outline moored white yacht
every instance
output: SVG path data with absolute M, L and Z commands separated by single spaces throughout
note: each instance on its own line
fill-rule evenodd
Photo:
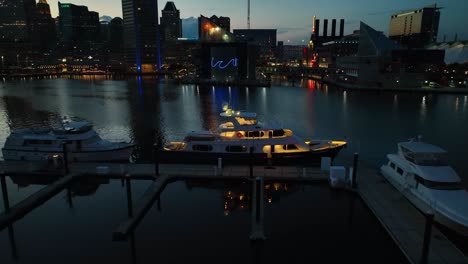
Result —
M 165 145 L 162 155 L 162 162 L 193 163 L 208 163 L 212 162 L 218 158 L 222 158 L 224 161 L 244 163 L 251 159 L 250 152 L 252 148 L 252 158 L 257 162 L 271 161 L 275 164 L 296 163 L 318 164 L 322 157 L 330 157 L 333 159 L 342 148 L 346 145 L 346 141 L 324 140 L 304 140 L 294 134 L 291 130 L 273 126 L 264 125 L 258 122 L 256 113 L 237 111 L 225 107 L 220 115 L 223 118 L 227 120 L 219 126 L 219 131 L 215 132 L 205 131 L 189 133 L 182 142 L 170 142 Z
M 64 122 L 61 129 L 43 128 L 30 128 L 13 131 L 8 137 L 2 150 L 4 160 L 31 161 L 37 161 L 49 159 L 55 155 L 61 156 L 63 152 L 63 148 L 62 144 L 66 143 L 68 157 L 70 161 L 84 162 L 99 161 L 128 161 L 134 149 L 134 145 L 126 142 L 111 142 L 100 138 L 98 134 L 94 131 L 91 124 L 87 122 Z
M 381 166 L 381 172 L 385 178 L 421 211 L 426 211 L 429 207 L 434 213 L 436 221 L 465 236 L 468 236 L 468 192 L 462 186 L 461 180 L 453 168 L 448 165 L 445 159 L 446 151 L 436 146 L 419 141 L 411 141 L 398 143 L 398 153 L 387 155 L 388 161 L 386 165 Z

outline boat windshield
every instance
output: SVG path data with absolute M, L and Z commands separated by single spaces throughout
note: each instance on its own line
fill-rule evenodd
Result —
M 422 181 L 420 180 L 421 183 L 428 188 L 438 190 L 462 190 L 463 188 L 461 182 L 439 182 L 431 181 L 424 179 Z
M 256 119 L 252 119 L 241 117 L 235 117 L 235 118 L 239 124 L 240 125 L 255 125 L 257 124 L 257 120 Z
M 425 166 L 445 166 L 449 163 L 447 163 L 446 153 L 418 153 L 406 152 L 405 154 L 405 158 L 410 161 L 418 165 Z

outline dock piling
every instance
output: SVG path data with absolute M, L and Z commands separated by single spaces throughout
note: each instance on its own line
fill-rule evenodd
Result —
M 253 178 L 253 155 L 254 147 L 250 147 L 249 150 L 249 174 L 250 178 Z
M 9 212 L 10 211 L 10 207 L 8 193 L 6 182 L 5 175 L 1 175 L 0 177 L 1 183 L 2 193 L 4 205 L 4 208 L 5 212 Z
M 429 211 L 424 213 L 425 219 L 426 220 L 425 227 L 424 239 L 423 244 L 421 260 L 420 264 L 427 264 L 428 262 L 430 249 L 430 245 L 432 233 L 432 229 L 434 220 L 434 213 L 431 211 Z
M 353 165 L 352 178 L 352 186 L 351 186 L 354 190 L 357 186 L 357 179 L 358 163 L 358 159 L 359 155 L 358 152 L 355 152 L 354 155 Z
M 153 152 L 154 165 L 155 173 L 155 177 L 158 177 L 159 175 L 159 147 L 157 143 L 155 145 L 154 143 Z
M 253 182 L 252 187 L 253 191 L 252 200 L 252 229 L 250 239 L 258 241 L 265 240 L 264 230 L 263 226 L 264 210 L 264 196 L 263 198 L 264 192 L 264 182 L 263 177 L 257 177 Z
M 64 165 L 65 175 L 69 174 L 69 168 L 68 159 L 67 146 L 67 142 L 62 142 L 62 146 L 63 158 Z
M 131 182 L 130 175 L 128 174 L 126 174 L 126 190 L 127 196 L 128 214 L 129 218 L 132 218 L 133 216 L 133 208 L 132 197 L 131 186 Z

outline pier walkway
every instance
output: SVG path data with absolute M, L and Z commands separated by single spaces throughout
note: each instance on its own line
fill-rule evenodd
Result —
M 394 240 L 411 263 L 418 264 L 421 262 L 426 220 L 423 214 L 419 211 L 397 190 L 389 183 L 385 179 L 377 169 L 365 168 L 359 169 L 358 184 L 358 192 L 362 198 Z M 456 246 L 441 233 L 437 228 L 433 227 L 429 255 L 427 263 L 440 264 L 446 264 L 451 263 L 464 264 L 468 263 L 468 259 L 463 254 Z

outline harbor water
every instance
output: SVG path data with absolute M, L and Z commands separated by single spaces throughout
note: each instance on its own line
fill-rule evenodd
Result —
M 161 195 L 160 208 L 154 206 L 137 229 L 131 242 L 112 242 L 112 231 L 127 217 L 125 189 L 119 181 L 100 180 L 75 184 L 72 188 L 73 206 L 68 205 L 66 192 L 60 194 L 13 225 L 15 244 L 11 240 L 11 232 L 7 229 L 0 232 L 0 263 L 100 263 L 104 262 L 125 263 L 184 263 L 188 262 L 237 263 L 241 261 L 256 263 L 284 260 L 292 263 L 323 259 L 336 263 L 350 260 L 385 263 L 406 263 L 403 255 L 361 200 L 351 193 L 333 191 L 326 185 L 315 185 L 283 183 L 266 183 L 265 232 L 267 239 L 261 246 L 250 244 L 249 182 L 226 182 L 181 181 L 169 184 Z M 12 130 L 29 127 L 59 126 L 63 118 L 90 121 L 102 138 L 115 141 L 132 141 L 138 145 L 138 162 L 151 161 L 153 144 L 182 139 L 187 132 L 195 130 L 216 130 L 222 105 L 227 102 L 235 109 L 258 112 L 260 121 L 271 122 L 292 130 L 305 139 L 310 138 L 346 139 L 350 145 L 340 153 L 336 163 L 347 163 L 355 152 L 359 152 L 361 161 L 369 166 L 380 166 L 385 160 L 385 154 L 397 151 L 395 143 L 422 135 L 423 140 L 447 149 L 449 161 L 467 183 L 468 165 L 466 161 L 468 142 L 465 138 L 468 128 L 468 96 L 462 95 L 346 91 L 307 80 L 293 86 L 287 83 L 278 83 L 269 88 L 207 87 L 175 84 L 165 79 L 147 78 L 135 78 L 128 80 L 109 80 L 98 77 L 87 78 L 7 81 L 0 84 L 0 146 Z M 7 178 L 10 201 L 13 205 L 43 187 L 49 179 Z M 132 185 L 135 202 L 152 182 L 136 181 Z M 12 253 L 13 243 L 17 248 L 17 260 Z M 0 207 L 3 212 L 3 200 Z

